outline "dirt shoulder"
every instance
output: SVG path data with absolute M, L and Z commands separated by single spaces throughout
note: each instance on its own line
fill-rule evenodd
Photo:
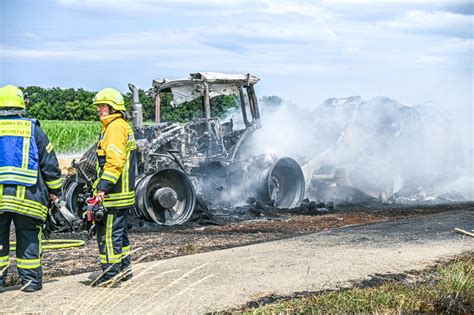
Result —
M 135 264 L 135 278 L 117 288 L 92 288 L 88 286 L 90 273 L 51 280 L 45 284 L 43 291 L 28 295 L 17 291 L 2 292 L 0 298 L 4 311 L 66 312 L 72 310 L 85 313 L 100 309 L 113 313 L 153 312 L 168 313 L 206 312 L 236 307 L 256 298 L 271 294 L 286 295 L 301 291 L 316 291 L 350 285 L 355 280 L 363 280 L 375 274 L 398 273 L 410 270 L 423 268 L 435 260 L 474 250 L 474 240 L 454 233 L 452 228 L 459 226 L 469 230 L 474 228 L 474 212 L 470 210 L 459 210 L 393 221 L 334 229 L 276 241 L 150 262 Z

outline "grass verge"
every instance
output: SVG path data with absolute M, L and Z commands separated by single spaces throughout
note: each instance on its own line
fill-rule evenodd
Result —
M 298 298 L 287 298 L 275 303 L 255 308 L 245 308 L 237 311 L 246 314 L 315 314 L 326 313 L 330 314 L 339 313 L 429 313 L 474 314 L 474 252 L 440 264 L 435 267 L 426 270 L 416 275 L 416 281 L 389 280 L 374 287 L 359 287 L 330 292 L 321 292 Z

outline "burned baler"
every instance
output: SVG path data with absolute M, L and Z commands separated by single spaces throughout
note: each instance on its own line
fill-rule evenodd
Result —
M 183 223 L 189 219 L 195 206 L 196 192 L 214 207 L 242 204 L 250 197 L 266 202 L 273 202 L 276 207 L 293 207 L 301 203 L 305 189 L 304 176 L 298 163 L 290 157 L 278 158 L 273 156 L 253 155 L 252 134 L 261 127 L 259 108 L 254 88 L 259 79 L 251 74 L 233 75 L 214 73 L 195 73 L 186 79 L 170 81 L 154 79 L 152 93 L 155 97 L 156 111 L 155 125 L 143 126 L 137 90 L 134 86 L 130 85 L 133 96 L 133 113 L 137 142 L 140 151 L 138 168 L 140 176 L 137 184 L 135 213 L 160 224 L 171 225 Z M 164 93 L 171 93 L 173 97 L 173 106 L 179 106 L 190 101 L 201 99 L 204 117 L 191 121 L 183 126 L 176 123 L 160 123 L 161 95 Z M 220 95 L 233 95 L 239 100 L 241 123 L 236 122 L 232 119 L 223 123 L 220 118 L 211 116 L 211 98 Z

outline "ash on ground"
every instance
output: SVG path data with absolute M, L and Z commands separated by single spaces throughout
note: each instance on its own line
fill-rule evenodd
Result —
M 161 229 L 185 229 L 191 227 L 210 225 L 221 225 L 234 224 L 244 222 L 248 223 L 253 222 L 278 221 L 283 221 L 287 220 L 288 215 L 303 215 L 314 216 L 327 214 L 335 212 L 335 206 L 333 202 L 317 202 L 308 198 L 304 199 L 300 206 L 292 208 L 276 208 L 273 201 L 265 202 L 259 201 L 254 198 L 249 198 L 246 204 L 240 206 L 212 208 L 212 204 L 206 203 L 203 199 L 199 197 L 193 215 L 189 221 L 181 225 L 168 226 L 160 225 L 135 217 L 129 219 L 129 227 L 136 231 L 153 231 Z

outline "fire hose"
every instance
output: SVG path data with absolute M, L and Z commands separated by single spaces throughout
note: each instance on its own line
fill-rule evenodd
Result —
M 86 244 L 83 240 L 69 239 L 53 239 L 51 240 L 42 240 L 41 243 L 42 247 L 41 245 L 42 250 L 53 250 L 64 249 L 83 246 Z M 10 250 L 12 251 L 16 250 L 16 242 L 10 242 Z

